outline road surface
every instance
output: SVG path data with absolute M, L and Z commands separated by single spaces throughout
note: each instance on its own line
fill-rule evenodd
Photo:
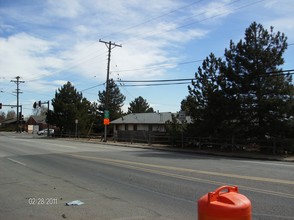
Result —
M 294 219 L 294 164 L 292 163 L 231 158 L 153 150 L 149 149 L 124 147 L 100 143 L 87 143 L 35 137 L 27 134 L 0 133 L 0 219 L 10 220 L 27 219 L 168 219 L 197 219 L 197 201 L 200 197 L 222 185 L 238 185 L 241 194 L 245 195 L 252 203 L 253 219 L 267 220 L 276 219 L 281 220 Z M 85 204 L 77 206 L 66 206 L 66 203 L 79 200 Z

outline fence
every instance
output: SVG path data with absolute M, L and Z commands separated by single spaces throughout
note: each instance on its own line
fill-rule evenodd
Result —
M 244 152 L 251 152 L 271 154 L 294 154 L 294 139 L 269 138 L 265 139 L 248 138 L 246 139 L 237 139 L 233 137 L 229 138 L 224 138 L 202 137 L 188 137 L 184 139 L 186 140 L 185 145 L 186 146 L 199 149 L 200 150 L 211 150 L 224 151 L 237 152 L 235 151 Z
M 193 149 L 211 151 L 243 152 L 251 152 L 271 154 L 294 154 L 294 139 L 271 138 L 259 139 L 253 138 L 243 139 L 239 139 L 234 137 L 228 138 L 200 137 L 193 136 L 188 137 L 184 135 L 183 139 L 180 134 L 176 136 L 171 136 L 166 133 L 162 132 L 136 131 L 117 131 L 117 133 L 107 139 L 119 142 L 142 143 L 150 145 L 163 145 L 175 147 L 183 147 Z M 78 138 L 96 139 L 101 141 L 104 136 L 101 134 L 90 134 L 84 135 L 78 134 Z M 76 138 L 75 133 L 70 133 L 64 134 L 58 137 L 67 137 Z
M 177 147 L 182 147 L 191 148 L 201 150 L 227 151 L 232 152 L 237 152 L 235 151 L 244 152 L 259 152 L 269 154 L 294 154 L 294 139 L 271 138 L 257 139 L 256 138 L 238 139 L 234 137 L 228 138 L 201 137 L 186 137 L 182 138 L 180 134 L 177 136 L 171 136 L 165 133 L 159 132 L 137 131 L 118 131 L 117 135 L 114 138 L 115 141 L 122 142 L 141 143 L 145 143 L 150 145 L 159 144 L 172 146 Z
M 170 144 L 169 136 L 165 133 L 161 132 L 157 132 L 139 131 L 117 131 L 117 133 L 113 138 L 114 141 L 124 142 L 139 143 L 145 143 L 150 145 L 155 144 L 166 144 L 166 145 Z

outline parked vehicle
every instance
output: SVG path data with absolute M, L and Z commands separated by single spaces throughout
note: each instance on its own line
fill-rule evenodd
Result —
M 44 129 L 37 132 L 39 133 L 36 134 L 41 135 L 47 135 L 48 131 L 47 133 L 48 129 Z M 49 135 L 53 135 L 54 133 L 54 129 L 49 129 Z

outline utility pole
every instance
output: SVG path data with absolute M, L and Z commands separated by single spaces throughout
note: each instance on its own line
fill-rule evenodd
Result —
M 111 50 L 116 47 L 122 47 L 122 45 L 119 45 L 113 42 L 109 41 L 110 42 L 102 41 L 100 38 L 99 42 L 104 43 L 108 49 L 108 59 L 107 70 L 106 85 L 105 102 L 104 118 L 105 119 L 107 114 L 108 118 L 109 116 L 109 82 L 110 66 L 111 54 Z M 109 121 L 109 117 L 108 119 L 106 124 L 104 119 L 104 121 L 105 130 L 104 133 L 104 140 L 106 143 L 107 139 L 107 128 Z
M 18 134 L 19 131 L 19 119 L 20 121 L 19 116 L 19 94 L 23 92 L 20 92 L 19 85 L 20 83 L 24 83 L 26 81 L 20 81 L 20 76 L 15 77 L 16 79 L 17 80 L 12 80 L 10 81 L 16 83 L 17 87 L 16 92 L 13 92 L 17 94 L 17 128 L 16 130 Z

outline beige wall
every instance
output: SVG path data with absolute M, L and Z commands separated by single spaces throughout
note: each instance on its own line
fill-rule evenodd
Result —
M 140 131 L 144 130 L 142 131 L 150 131 L 150 129 L 152 129 L 151 131 L 154 131 L 165 132 L 165 126 L 163 125 L 150 125 L 142 124 L 138 124 L 136 130 Z M 127 130 L 132 131 L 136 129 L 134 129 L 135 125 L 131 124 L 128 124 L 127 126 L 124 124 L 119 124 L 114 126 L 114 131 L 119 130 L 123 130 L 121 131 Z

